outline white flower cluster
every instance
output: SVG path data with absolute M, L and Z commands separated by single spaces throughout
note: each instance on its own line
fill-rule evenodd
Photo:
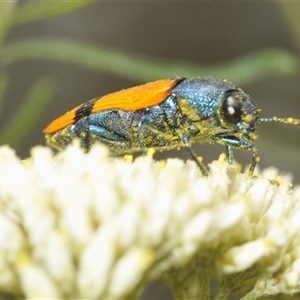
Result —
M 8 147 L 0 147 L 0 291 L 30 298 L 77 298 L 122 299 L 136 297 L 147 282 L 160 277 L 170 269 L 182 268 L 195 257 L 211 255 L 208 261 L 212 261 L 211 269 L 223 275 L 237 273 L 255 267 L 256 283 L 251 293 L 253 299 L 264 294 L 291 293 L 300 292 L 300 188 L 291 191 L 291 185 L 279 178 L 272 180 L 278 175 L 276 170 L 270 169 L 252 179 L 228 166 L 223 156 L 211 164 L 209 176 L 204 178 L 193 162 L 185 163 L 178 159 L 156 162 L 150 157 L 140 157 L 133 162 L 128 159 L 109 158 L 106 148 L 96 144 L 87 155 L 75 144 L 54 158 L 49 148 L 37 147 L 32 150 L 32 158 L 22 163 Z

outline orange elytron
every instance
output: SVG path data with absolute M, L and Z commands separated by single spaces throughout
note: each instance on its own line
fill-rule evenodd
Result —
M 74 123 L 79 118 L 75 116 L 82 107 L 90 107 L 84 109 L 90 113 L 95 113 L 109 109 L 120 109 L 126 111 L 134 111 L 157 105 L 166 99 L 178 81 L 177 79 L 165 79 L 126 89 L 106 95 L 102 97 L 91 100 L 85 104 L 82 104 L 78 106 L 52 122 L 42 131 L 46 134 L 52 134 Z

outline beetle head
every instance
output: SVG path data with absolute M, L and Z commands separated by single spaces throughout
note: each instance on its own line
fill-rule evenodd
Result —
M 218 107 L 217 114 L 221 127 L 228 130 L 231 133 L 238 137 L 253 141 L 256 137 L 256 133 L 255 131 L 258 118 L 258 111 L 256 103 L 247 95 L 241 89 L 237 88 L 238 89 L 231 89 L 225 92 L 223 97 L 223 101 L 220 102 L 220 106 Z

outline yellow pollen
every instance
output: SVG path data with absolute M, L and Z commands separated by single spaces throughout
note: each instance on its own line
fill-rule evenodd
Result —
M 154 148 L 149 148 L 147 151 L 147 156 L 148 156 L 152 157 L 156 151 Z
M 128 162 L 132 162 L 133 160 L 133 155 L 129 154 L 131 155 L 124 155 L 124 160 Z
M 160 167 L 163 167 L 161 168 L 165 167 L 166 163 L 166 160 L 160 160 L 159 163 Z
M 246 122 L 246 123 L 250 123 L 248 122 L 252 121 L 253 118 L 252 115 L 248 114 L 249 115 L 246 115 L 244 119 Z
M 273 245 L 274 241 L 273 243 L 273 239 L 269 238 L 265 239 L 265 242 L 266 246 L 270 246 Z

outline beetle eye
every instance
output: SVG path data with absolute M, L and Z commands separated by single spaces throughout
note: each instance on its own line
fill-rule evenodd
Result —
M 227 94 L 222 107 L 222 116 L 224 121 L 231 124 L 236 124 L 240 122 L 242 118 L 243 114 L 242 105 L 240 97 L 240 93 L 236 91 L 231 91 L 227 93 Z

